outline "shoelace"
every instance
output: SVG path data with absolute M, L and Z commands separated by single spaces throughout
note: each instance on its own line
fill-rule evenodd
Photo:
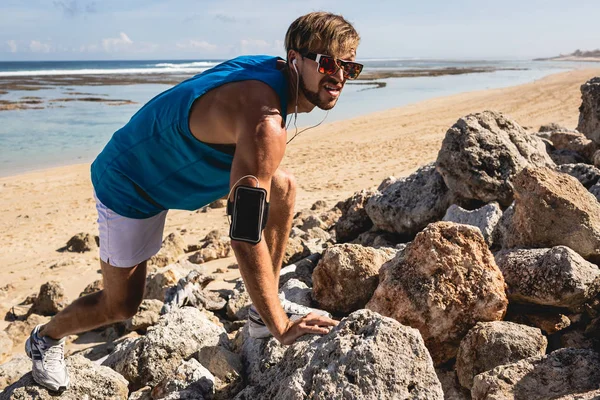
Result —
M 50 371 L 54 371 L 59 370 L 64 368 L 64 342 L 59 344 L 55 345 L 45 348 L 43 363 L 45 369 Z

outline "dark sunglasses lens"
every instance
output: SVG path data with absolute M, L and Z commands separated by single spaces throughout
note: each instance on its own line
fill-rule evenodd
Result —
M 331 57 L 327 56 L 321 56 L 320 60 L 319 61 L 319 72 L 325 74 L 331 75 L 335 73 L 336 72 L 338 67 L 335 61 L 336 60 Z
M 363 67 L 362 65 L 357 63 L 351 62 L 347 62 L 343 64 L 344 74 L 347 78 L 352 80 L 357 78 L 361 72 Z

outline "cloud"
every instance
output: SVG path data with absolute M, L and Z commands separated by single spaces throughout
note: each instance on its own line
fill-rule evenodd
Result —
M 242 39 L 240 42 L 240 50 L 242 54 L 249 54 L 268 53 L 272 51 L 281 51 L 281 49 L 277 47 L 276 43 L 281 41 L 278 41 L 274 44 L 270 42 L 260 39 Z
M 182 43 L 177 43 L 176 46 L 178 49 L 187 50 L 194 50 L 213 51 L 217 50 L 218 46 L 204 41 L 192 40 Z
M 54 0 L 53 5 L 61 9 L 67 17 L 75 17 L 83 13 L 96 13 L 96 3 L 93 1 L 86 4 L 82 5 L 76 0 Z
M 238 21 L 237 18 L 236 18 L 232 16 L 220 13 L 215 15 L 215 19 L 216 19 L 222 22 L 229 23 L 234 23 Z
M 48 53 L 52 50 L 50 45 L 40 42 L 41 41 L 32 40 L 30 43 L 29 48 L 32 52 L 39 53 Z
M 102 46 L 106 52 L 117 52 L 130 49 L 134 42 L 128 37 L 126 33 L 120 31 L 119 38 L 106 38 L 102 40 Z
M 18 48 L 17 44 L 15 40 L 8 40 L 6 43 L 10 49 L 11 54 L 12 53 L 16 53 Z

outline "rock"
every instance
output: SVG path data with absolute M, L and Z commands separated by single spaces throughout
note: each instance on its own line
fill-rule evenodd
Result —
M 84 253 L 88 251 L 97 250 L 98 246 L 97 237 L 94 236 L 88 233 L 78 233 L 69 240 L 66 245 L 66 250 L 70 252 Z
M 243 389 L 244 384 L 243 379 L 243 364 L 240 356 L 220 346 L 214 347 L 205 347 L 197 355 L 199 361 L 205 367 L 215 376 L 215 388 L 219 394 L 219 398 L 226 399 L 232 399 L 239 391 Z
M 305 248 L 303 244 L 303 240 L 299 237 L 292 237 L 288 239 L 286 246 L 285 253 L 283 259 L 283 265 L 287 265 L 298 261 L 307 256 L 305 253 Z
M 388 187 L 394 183 L 399 179 L 393 176 L 388 176 L 390 177 L 385 178 L 380 184 L 377 189 L 377 191 L 382 192 Z
M 577 179 L 584 187 L 588 189 L 595 184 L 600 181 L 600 169 L 588 164 L 579 163 L 577 164 L 566 164 L 558 166 L 557 169 L 560 172 L 565 173 Z
M 506 243 L 509 241 L 508 237 L 511 233 L 511 228 L 512 218 L 514 214 L 514 201 L 509 207 L 505 209 L 501 216 L 492 233 L 492 244 L 495 249 L 500 249 L 506 247 Z
M 555 172 L 548 168 L 526 168 L 519 173 L 514 182 L 516 196 L 510 231 L 505 239 L 505 247 L 514 247 L 521 248 L 534 247 L 538 248 L 564 245 L 575 251 L 588 260 L 600 257 L 600 205 L 590 193 L 576 179 L 564 174 Z
M 374 194 L 367 203 L 366 210 L 376 229 L 408 236 L 413 236 L 421 230 L 429 223 L 441 219 L 449 205 L 452 204 L 453 197 L 446 186 L 440 174 L 436 171 L 433 163 L 421 168 L 408 177 L 399 180 L 389 186 L 382 192 Z
M 599 203 L 600 201 L 600 182 L 594 185 L 595 186 L 590 187 L 589 192 L 594 196 L 595 196 Z
M 235 399 L 329 399 L 334 398 L 374 400 L 409 399 L 443 400 L 442 389 L 433 367 L 431 359 L 418 332 L 391 319 L 383 317 L 368 310 L 359 310 L 343 320 L 328 335 L 307 337 L 288 347 L 281 361 L 264 374 L 259 383 L 254 383 L 239 394 Z
M 188 257 L 189 261 L 195 264 L 199 264 L 217 259 L 225 258 L 232 255 L 232 249 L 230 243 L 230 241 L 227 236 L 222 236 L 219 230 L 213 230 L 206 236 L 196 252 Z M 190 249 L 188 246 L 188 252 Z
M 19 354 L 12 357 L 9 361 L 4 363 L 0 365 L 0 391 L 4 390 L 8 386 L 16 382 L 24 375 L 31 371 L 32 365 L 32 361 L 28 357 L 23 354 Z
M 161 317 L 158 323 L 149 329 L 146 335 L 115 350 L 103 363 L 121 373 L 130 383 L 130 388 L 136 390 L 146 385 L 155 386 L 166 376 L 175 371 L 181 361 L 189 358 L 204 347 L 217 345 L 227 338 L 225 330 L 211 322 L 199 309 L 188 307 L 184 307 L 175 310 Z
M 538 132 L 568 132 L 569 130 L 565 127 L 556 123 L 548 123 L 550 124 L 545 124 L 540 126 Z
M 149 273 L 146 279 L 146 286 L 144 296 L 145 299 L 154 299 L 164 301 L 165 295 L 170 288 L 178 283 L 180 279 L 184 278 L 189 273 L 190 269 L 186 268 L 181 264 L 173 264 L 157 269 L 154 273 Z
M 420 331 L 434 361 L 438 365 L 455 357 L 460 341 L 477 322 L 501 320 L 505 314 L 508 302 L 506 298 L 504 280 L 478 228 L 449 222 L 438 222 L 429 225 L 426 229 L 418 234 L 405 250 L 381 268 L 379 285 L 366 307 L 383 315 L 391 317 Z
M 43 316 L 36 314 L 30 314 L 25 321 L 16 321 L 12 322 L 7 326 L 5 330 L 9 337 L 12 339 L 14 348 L 23 348 L 21 347 L 29 336 L 32 330 L 38 325 L 47 323 L 50 319 L 50 317 Z
M 399 239 L 394 234 L 387 232 L 375 230 L 373 228 L 366 232 L 360 234 L 357 238 L 350 242 L 352 244 L 358 244 L 365 247 L 371 247 L 375 248 L 388 247 L 393 248 L 398 244 L 396 244 Z
M 594 298 L 600 291 L 600 269 L 592 263 L 586 261 L 572 250 L 564 246 L 557 246 L 550 249 L 523 249 L 505 250 L 498 252 L 495 256 L 496 262 L 503 274 L 507 287 L 507 295 L 510 302 L 570 308 L 575 311 L 584 303 Z
M 5 331 L 0 331 L 0 364 L 4 363 L 11 356 L 13 347 L 13 343 L 11 339 Z
M 546 151 L 544 142 L 540 138 L 528 133 L 514 121 L 495 111 L 485 111 L 481 113 L 467 115 L 460 119 L 447 132 L 438 155 L 436 165 L 446 184 L 452 192 L 459 194 L 463 198 L 479 200 L 487 203 L 495 201 L 506 207 L 513 201 L 513 192 L 512 181 L 520 170 L 528 166 L 555 166 Z
M 152 397 L 156 399 L 168 399 L 176 400 L 189 399 L 202 400 L 212 398 L 215 391 L 215 377 L 203 366 L 195 359 L 192 358 L 187 361 L 183 360 L 172 375 L 165 377 L 157 386 L 152 389 Z
M 282 287 L 291 279 L 296 279 L 304 283 L 309 287 L 313 287 L 312 276 L 313 272 L 317 264 L 321 257 L 321 253 L 314 253 L 301 260 L 282 268 L 280 272 L 280 281 L 279 286 Z
M 303 282 L 297 279 L 290 279 L 281 287 L 280 292 L 280 296 L 284 297 L 287 300 L 304 306 L 311 307 L 312 305 L 312 298 L 311 294 L 312 290 Z
M 377 249 L 350 244 L 339 244 L 331 247 L 325 251 L 313 273 L 313 298 L 321 308 L 335 314 L 347 314 L 364 307 L 372 296 L 379 282 L 379 270 L 383 264 L 393 258 L 397 252 L 393 249 L 387 248 Z
M 149 327 L 156 324 L 159 318 L 161 309 L 163 305 L 162 301 L 154 299 L 144 299 L 140 305 L 136 314 L 125 322 L 125 326 L 128 331 L 145 331 Z
M 121 375 L 110 369 L 96 364 L 81 356 L 73 356 L 66 359 L 66 364 L 69 372 L 70 382 L 69 388 L 60 397 L 60 399 L 71 400 L 80 400 L 84 399 L 97 400 L 103 400 L 128 399 L 128 393 L 127 381 Z M 0 400 L 24 400 L 28 399 L 51 400 L 56 399 L 56 394 L 51 393 L 46 389 L 35 383 L 30 372 L 0 393 Z
M 545 313 L 539 313 L 529 314 L 523 315 L 529 324 L 534 326 L 542 330 L 545 334 L 551 335 L 555 333 L 563 330 L 569 327 L 571 323 L 569 319 L 566 315 L 547 312 Z
M 313 239 L 318 239 L 324 242 L 331 240 L 331 235 L 326 231 L 318 227 L 314 227 L 309 229 L 301 235 L 300 234 L 300 238 L 307 241 Z
M 467 389 L 471 389 L 473 378 L 480 373 L 490 370 L 498 366 L 513 363 L 531 357 L 544 355 L 548 342 L 539 329 L 504 321 L 477 323 L 461 341 L 456 360 L 456 370 L 460 384 Z
M 491 247 L 493 243 L 493 232 L 498 222 L 502 216 L 502 211 L 497 202 L 493 202 L 473 211 L 466 210 L 457 205 L 453 205 L 449 207 L 442 221 L 447 221 L 474 226 L 480 230 L 487 244 Z
M 226 312 L 229 319 L 234 321 L 237 320 L 243 320 L 247 319 L 248 315 L 248 310 L 252 303 L 252 301 L 246 289 L 242 278 L 239 278 L 236 282 L 233 292 L 229 297 L 226 308 Z
M 42 285 L 36 299 L 29 312 L 31 314 L 36 314 L 49 316 L 57 313 L 66 307 L 68 303 L 63 286 L 58 281 L 51 281 Z
M 596 344 L 594 340 L 586 335 L 584 331 L 576 330 L 563 333 L 560 338 L 561 347 L 566 348 L 591 349 L 594 349 Z
M 572 150 L 564 149 L 558 150 L 552 150 L 549 154 L 553 162 L 558 165 L 570 164 L 585 163 L 586 161 L 585 157 L 576 152 Z
M 222 198 L 214 201 L 209 204 L 208 205 L 209 208 L 216 209 L 225 208 L 227 205 L 227 198 Z
M 86 286 L 79 296 L 80 297 L 90 294 L 95 293 L 103 289 L 103 279 L 99 279 L 95 281 Z
M 596 390 L 593 390 L 585 393 L 581 393 L 571 394 L 554 399 L 557 400 L 599 400 L 600 398 L 600 389 Z
M 304 219 L 302 225 L 300 225 L 300 229 L 306 232 L 311 229 L 314 228 L 327 229 L 326 225 L 318 216 L 314 215 L 310 215 Z
M 143 388 L 131 393 L 128 399 L 129 400 L 153 400 L 151 394 L 151 387 L 147 386 Z
M 345 201 L 339 204 L 342 213 L 335 225 L 336 240 L 341 243 L 353 240 L 361 233 L 370 229 L 373 224 L 366 211 L 365 206 L 370 197 L 374 195 L 374 191 L 362 190 L 355 193 Z
M 550 139 L 556 149 L 563 150 L 569 150 L 577 153 L 584 157 L 587 162 L 591 161 L 594 152 L 597 148 L 597 145 L 587 138 L 581 133 L 573 131 L 559 131 L 551 133 Z
M 592 164 L 596 167 L 599 168 L 600 168 L 600 150 L 597 150 L 593 155 L 591 159 Z
M 172 263 L 176 263 L 179 258 L 185 254 L 185 250 L 187 247 L 185 241 L 179 233 L 170 233 L 163 241 L 161 249 L 158 253 L 149 260 L 149 264 L 152 264 L 159 268 L 164 267 Z
M 454 370 L 449 371 L 442 369 L 436 368 L 436 373 L 439 380 L 442 386 L 443 391 L 445 400 L 471 400 L 470 391 L 464 388 L 459 384 L 457 376 Z
M 580 112 L 577 130 L 596 143 L 600 145 L 600 77 L 595 77 L 590 80 L 581 86 L 582 99 L 582 103 L 579 109 Z
M 310 210 L 315 211 L 323 210 L 327 208 L 327 203 L 323 200 L 317 200 L 310 208 Z
M 600 355 L 591 350 L 573 349 L 561 349 L 544 356 L 532 357 L 512 364 L 500 366 L 474 377 L 473 387 L 471 392 L 473 400 L 502 399 L 555 399 L 565 395 L 570 395 L 600 389 L 598 378 L 600 374 Z
M 257 385 L 263 383 L 269 379 L 265 377 L 276 367 L 282 359 L 287 347 L 281 344 L 272 337 L 265 339 L 257 339 L 250 337 L 247 323 L 240 333 L 240 339 L 242 343 L 240 353 L 244 369 L 245 377 L 249 385 Z

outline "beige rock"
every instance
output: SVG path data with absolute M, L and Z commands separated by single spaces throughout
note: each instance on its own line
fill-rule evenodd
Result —
M 341 211 L 341 215 L 335 225 L 336 240 L 340 243 L 353 240 L 361 233 L 370 229 L 373 224 L 366 211 L 365 206 L 370 197 L 374 195 L 374 191 L 362 190 L 355 193 L 349 198 L 338 204 Z
M 600 258 L 600 203 L 574 178 L 565 174 L 558 173 L 548 168 L 526 168 L 521 171 L 514 180 L 515 194 L 515 200 L 514 211 L 504 246 L 508 248 L 515 247 L 551 247 L 562 245 L 569 247 L 585 258 L 591 260 Z
M 170 233 L 163 241 L 161 249 L 158 253 L 149 260 L 149 264 L 152 264 L 160 268 L 176 262 L 183 255 L 186 248 L 186 244 L 180 233 Z
M 335 314 L 347 314 L 364 307 L 372 296 L 379 282 L 379 270 L 382 265 L 394 257 L 396 251 L 389 248 L 376 249 L 353 244 L 341 244 L 333 246 L 326 250 L 314 271 L 312 276 L 313 282 L 313 298 L 321 308 Z
M 136 314 L 125 322 L 126 329 L 130 331 L 145 331 L 149 327 L 157 323 L 160 316 L 160 311 L 163 305 L 162 301 L 154 299 L 144 299 L 140 305 Z
M 25 321 L 16 321 L 9 324 L 5 330 L 8 335 L 11 339 L 15 348 L 21 348 L 25 341 L 29 336 L 32 330 L 38 325 L 47 323 L 50 319 L 50 317 L 38 315 L 39 314 L 30 314 Z
M 451 359 L 456 355 L 460 341 L 477 322 L 501 320 L 505 314 L 508 303 L 505 293 L 505 282 L 478 228 L 447 222 L 432 223 L 407 246 L 402 255 L 385 264 L 380 271 L 380 282 L 373 297 L 366 307 L 383 315 L 392 317 L 401 323 L 419 329 L 435 363 L 440 364 Z
M 66 245 L 66 250 L 72 252 L 82 253 L 94 250 L 97 250 L 98 246 L 96 241 L 96 237 L 88 233 L 79 233 L 71 238 Z
M 0 365 L 0 391 L 17 381 L 24 375 L 31 371 L 32 363 L 30 359 L 24 354 L 20 354 L 12 357 L 9 361 L 4 363 Z
M 585 137 L 582 133 L 571 131 L 552 132 L 550 139 L 556 149 L 561 149 L 574 151 L 584 156 L 587 160 L 591 160 L 594 152 L 597 148 L 597 145 L 591 140 Z
M 86 286 L 82 292 L 80 293 L 79 297 L 97 292 L 103 289 L 103 281 L 104 280 L 100 279 L 93 282 Z
M 65 308 L 68 304 L 68 299 L 66 298 L 65 291 L 61 283 L 53 280 L 42 285 L 36 299 L 29 312 L 33 314 L 46 315 L 53 315 Z

